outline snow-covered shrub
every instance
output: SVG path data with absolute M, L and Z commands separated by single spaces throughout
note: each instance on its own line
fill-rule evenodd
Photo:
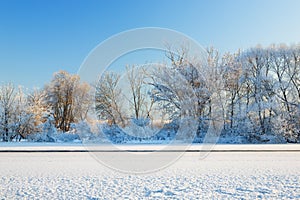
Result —
M 126 143 L 127 141 L 131 141 L 135 139 L 137 139 L 136 138 L 132 136 L 127 134 L 117 125 L 112 125 L 105 124 L 101 125 L 101 130 L 102 132 L 110 142 L 115 143 Z
M 55 141 L 58 142 L 67 142 L 71 143 L 75 142 L 78 143 L 76 142 L 81 142 L 80 138 L 78 134 L 73 134 L 75 133 L 66 132 L 68 133 L 57 133 L 54 135 L 53 136 L 55 137 Z
M 149 123 L 151 122 L 149 118 L 141 118 L 139 119 L 132 119 L 130 123 L 124 128 L 122 129 L 125 133 L 134 137 L 137 137 L 139 140 L 150 139 L 157 133 L 159 129 L 154 126 L 153 126 Z
M 80 138 L 83 142 L 94 142 L 98 141 L 102 139 L 99 129 L 95 129 L 97 130 L 94 132 L 91 130 L 91 126 L 88 122 L 84 121 L 80 121 L 79 123 L 73 125 L 75 130 L 75 132 Z
M 160 129 L 152 138 L 152 139 L 157 140 L 169 140 L 169 141 L 173 140 L 176 136 L 176 134 L 179 128 L 179 124 L 178 120 L 173 120 L 169 123 L 164 124 L 163 128 Z
M 65 133 L 59 132 L 58 133 L 55 127 L 54 127 L 47 122 L 43 124 L 44 126 L 43 131 L 44 129 L 44 132 L 32 134 L 28 135 L 27 140 L 33 142 L 68 142 L 70 143 L 75 142 L 79 142 L 81 141 L 79 135 L 75 133 L 69 132 Z
M 28 141 L 33 142 L 56 142 L 56 139 L 54 134 L 49 135 L 48 133 L 42 132 L 44 133 L 39 133 L 31 134 L 27 136 Z
M 56 142 L 56 138 L 55 135 L 57 135 L 57 130 L 54 125 L 54 120 L 52 116 L 48 116 L 47 120 L 42 125 L 41 123 L 42 128 L 42 132 L 40 133 L 32 134 L 28 135 L 27 139 L 30 141 L 37 142 Z

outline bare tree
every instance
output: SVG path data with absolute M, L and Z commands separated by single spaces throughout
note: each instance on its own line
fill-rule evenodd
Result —
M 270 122 L 274 111 L 272 107 L 272 103 L 274 94 L 273 83 L 272 85 L 273 79 L 270 75 L 270 62 L 269 52 L 261 47 L 258 47 L 246 52 L 242 54 L 242 62 L 246 76 L 245 75 L 244 85 L 247 89 L 246 88 L 247 103 L 247 107 L 248 116 L 252 123 L 254 128 L 253 133 L 257 132 L 262 135 L 270 132 L 271 126 Z
M 300 119 L 299 115 L 300 95 L 300 50 L 299 46 L 294 46 L 290 47 L 283 45 L 277 46 L 273 45 L 269 50 L 271 59 L 270 60 L 271 66 L 271 70 L 276 80 L 276 93 L 275 93 L 279 103 L 278 108 L 278 114 L 281 119 L 280 121 L 282 124 L 282 130 L 283 134 L 287 139 L 289 141 L 294 141 L 300 138 Z
M 9 83 L 0 87 L 0 97 L 1 115 L 1 128 L 3 132 L 2 135 L 2 140 L 5 142 L 9 141 L 9 133 L 10 123 L 13 112 L 13 106 L 16 96 L 15 92 L 15 88 L 13 84 L 11 83 Z
M 75 118 L 76 119 L 80 121 L 88 120 L 88 115 L 91 110 L 92 104 L 92 97 L 90 85 L 86 83 L 82 83 L 78 85 L 74 96 L 74 107 L 73 114 Z
M 52 80 L 49 84 L 45 86 L 46 96 L 46 102 L 51 108 L 53 117 L 54 117 L 56 127 L 64 132 L 69 131 L 71 123 L 75 123 L 82 119 L 82 117 L 86 116 L 86 109 L 82 109 L 87 103 L 84 98 L 81 102 L 77 95 L 79 94 L 82 96 L 89 95 L 87 87 L 81 84 L 78 75 L 72 75 L 64 71 L 60 71 L 55 73 Z M 79 105 L 82 108 L 78 108 Z
M 11 141 L 12 139 L 19 140 L 24 139 L 30 134 L 35 132 L 35 125 L 34 121 L 35 121 L 34 115 L 29 108 L 29 100 L 24 92 L 22 87 L 20 85 L 16 93 L 16 96 L 14 104 L 14 113 L 12 117 L 12 122 L 11 126 L 12 132 Z
M 29 94 L 27 98 L 28 98 L 28 108 L 29 112 L 33 114 L 34 118 L 34 122 L 35 130 L 34 132 L 39 132 L 42 130 L 42 126 L 41 125 L 46 122 L 48 114 L 49 116 L 50 114 L 50 105 L 47 104 L 46 99 L 47 95 L 45 90 L 40 90 L 34 89 L 34 91 L 30 93 Z
M 104 120 L 108 120 L 110 123 L 115 124 L 121 124 L 121 126 L 125 126 L 125 119 L 124 112 L 122 109 L 123 105 L 122 100 L 121 91 L 117 86 L 119 82 L 121 76 L 117 74 L 112 72 L 105 72 L 107 73 L 103 74 L 96 86 L 95 103 L 95 108 L 99 119 Z
M 227 53 L 223 56 L 222 60 L 220 68 L 221 68 L 223 76 L 222 77 L 224 80 L 224 89 L 227 95 L 226 94 L 226 99 L 228 102 L 229 110 L 228 108 L 229 114 L 225 113 L 224 112 L 224 117 L 225 119 L 227 115 L 228 116 L 227 118 L 230 122 L 230 130 L 232 134 L 233 132 L 235 127 L 233 126 L 235 125 L 237 121 L 236 116 L 237 109 L 236 108 L 239 98 L 240 92 L 242 85 L 240 79 L 241 81 L 242 71 L 242 67 L 240 63 L 237 59 L 239 57 L 239 53 L 235 54 L 231 54 Z M 225 125 L 223 129 L 226 129 Z M 226 120 L 223 121 L 226 122 Z
M 146 118 L 150 118 L 150 114 L 154 103 L 153 99 L 149 96 L 148 91 L 150 90 L 149 85 L 145 83 L 145 80 L 147 75 L 146 71 L 144 67 L 137 67 L 134 65 L 130 67 L 128 65 L 127 68 L 127 78 L 129 82 L 130 90 L 130 95 L 129 102 L 133 109 L 134 113 L 134 117 L 135 119 Z

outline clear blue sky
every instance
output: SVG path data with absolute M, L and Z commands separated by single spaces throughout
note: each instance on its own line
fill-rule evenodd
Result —
M 141 27 L 160 27 L 173 29 L 189 35 L 205 47 L 213 45 L 222 51 L 234 51 L 239 48 L 248 48 L 257 44 L 268 45 L 272 43 L 300 43 L 300 0 L 294 0 L 181 0 L 122 0 L 118 1 L 110 0 L 101 1 L 81 0 L 0 0 L 0 82 L 13 82 L 17 85 L 20 84 L 30 88 L 36 86 L 41 87 L 51 79 L 53 72 L 63 69 L 75 74 L 84 59 L 95 46 L 110 36 L 129 29 Z

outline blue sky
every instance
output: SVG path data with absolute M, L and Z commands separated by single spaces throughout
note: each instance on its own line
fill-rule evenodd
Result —
M 102 41 L 115 34 L 130 29 L 142 27 L 162 27 L 177 30 L 193 38 L 205 47 L 213 45 L 222 52 L 229 51 L 234 51 L 240 48 L 244 49 L 258 44 L 267 45 L 274 43 L 300 43 L 300 1 L 296 0 L 183 0 L 122 0 L 118 1 L 110 0 L 95 1 L 89 0 L 0 0 L 0 82 L 13 82 L 31 88 L 35 86 L 41 87 L 51 79 L 53 73 L 61 69 L 76 73 L 84 59 L 92 49 Z

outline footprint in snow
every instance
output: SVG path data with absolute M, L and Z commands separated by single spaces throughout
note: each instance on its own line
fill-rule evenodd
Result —
M 167 196 L 174 196 L 176 194 L 170 191 L 168 191 L 164 193 L 166 197 Z

